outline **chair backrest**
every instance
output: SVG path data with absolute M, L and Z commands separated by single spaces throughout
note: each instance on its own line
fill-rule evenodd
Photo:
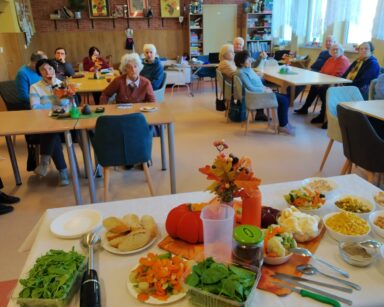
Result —
M 360 112 L 349 109 L 339 104 L 337 108 L 339 123 L 342 135 L 344 155 L 353 163 L 371 172 L 384 172 L 384 141 L 378 134 L 370 122 L 367 116 Z
M 97 119 L 95 133 L 92 141 L 98 161 L 102 166 L 113 166 L 132 165 L 147 162 L 151 160 L 152 144 L 152 133 L 143 114 L 138 113 L 113 116 L 102 116 Z
M 374 98 L 376 94 L 375 88 L 377 81 L 377 79 L 373 79 L 370 83 L 368 97 L 369 100 L 373 100 L 376 98 Z
M 345 102 L 360 101 L 364 100 L 358 88 L 354 86 L 344 86 L 340 87 L 332 87 L 328 88 L 326 95 L 326 99 L 327 107 L 326 109 L 328 125 L 327 134 L 330 138 L 339 142 L 342 142 L 342 138 L 338 120 L 337 115 L 337 105 L 341 102 Z
M 159 89 L 154 91 L 155 96 L 156 98 L 156 102 L 163 102 L 164 100 L 165 91 L 167 83 L 167 74 L 168 73 L 164 72 L 163 79 L 161 86 Z
M 243 97 L 243 92 L 242 83 L 240 79 L 236 74 L 233 78 L 233 82 L 234 90 L 233 89 L 234 98 L 241 101 Z
M 232 95 L 232 82 L 225 80 L 223 75 L 217 68 L 216 71 L 216 76 L 218 88 L 218 93 L 223 93 L 223 99 L 228 100 L 230 100 Z
M 16 82 L 15 80 L 9 80 L 11 81 L 6 81 L 0 82 L 0 95 L 4 101 L 7 109 L 9 111 L 22 110 L 26 110 L 30 109 L 30 107 L 29 103 L 22 102 L 18 97 L 18 93 L 17 89 Z
M 216 77 L 218 93 L 221 94 L 223 94 L 224 89 L 223 88 L 223 83 L 224 81 L 222 73 L 217 69 L 216 70 Z
M 264 66 L 265 67 L 275 67 L 279 66 L 279 64 L 277 60 L 272 58 L 270 58 L 266 60 Z

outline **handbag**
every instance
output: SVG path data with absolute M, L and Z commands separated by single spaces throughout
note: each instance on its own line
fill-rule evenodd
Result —
M 25 137 L 27 144 L 28 157 L 27 158 L 27 171 L 30 172 L 34 170 L 37 166 L 39 158 L 39 135 L 25 135 Z

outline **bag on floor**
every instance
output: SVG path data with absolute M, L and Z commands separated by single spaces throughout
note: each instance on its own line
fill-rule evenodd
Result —
M 226 109 L 225 100 L 223 99 L 216 98 L 216 110 L 219 111 L 225 111 Z
M 30 172 L 34 170 L 37 166 L 37 162 L 39 157 L 39 152 L 38 154 L 39 147 L 34 144 L 27 144 L 28 151 L 27 166 L 27 171 Z
M 228 117 L 231 121 L 236 122 L 240 122 L 245 121 L 246 117 L 245 103 L 243 103 L 240 101 L 235 101 L 232 97 L 229 108 Z

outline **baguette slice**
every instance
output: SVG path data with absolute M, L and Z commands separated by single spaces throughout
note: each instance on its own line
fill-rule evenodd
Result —
M 145 229 L 149 231 L 151 235 L 151 238 L 153 238 L 157 236 L 158 232 L 157 224 L 156 223 L 152 216 L 148 215 L 143 215 L 141 218 L 141 224 L 144 228 Z
M 124 237 L 124 241 L 123 239 L 118 245 L 118 249 L 122 251 L 130 251 L 138 249 L 144 246 L 149 242 L 151 238 L 151 234 L 148 230 L 144 229 L 139 229 L 133 231 Z
M 125 239 L 126 235 L 122 236 L 120 236 L 113 239 L 108 242 L 109 245 L 115 248 L 118 248 L 119 244 Z
M 116 233 L 123 233 L 128 231 L 131 230 L 129 226 L 122 220 L 116 217 L 109 217 L 103 220 L 103 225 L 108 231 Z
M 130 227 L 131 230 L 135 230 L 143 228 L 140 223 L 139 217 L 135 214 L 126 214 L 122 219 L 123 222 Z

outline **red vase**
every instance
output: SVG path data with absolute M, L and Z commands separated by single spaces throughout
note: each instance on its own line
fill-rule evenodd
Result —
M 256 226 L 260 228 L 261 228 L 262 199 L 260 190 L 256 189 L 258 190 L 255 190 L 251 197 L 242 197 L 242 211 L 241 224 L 252 225 Z

